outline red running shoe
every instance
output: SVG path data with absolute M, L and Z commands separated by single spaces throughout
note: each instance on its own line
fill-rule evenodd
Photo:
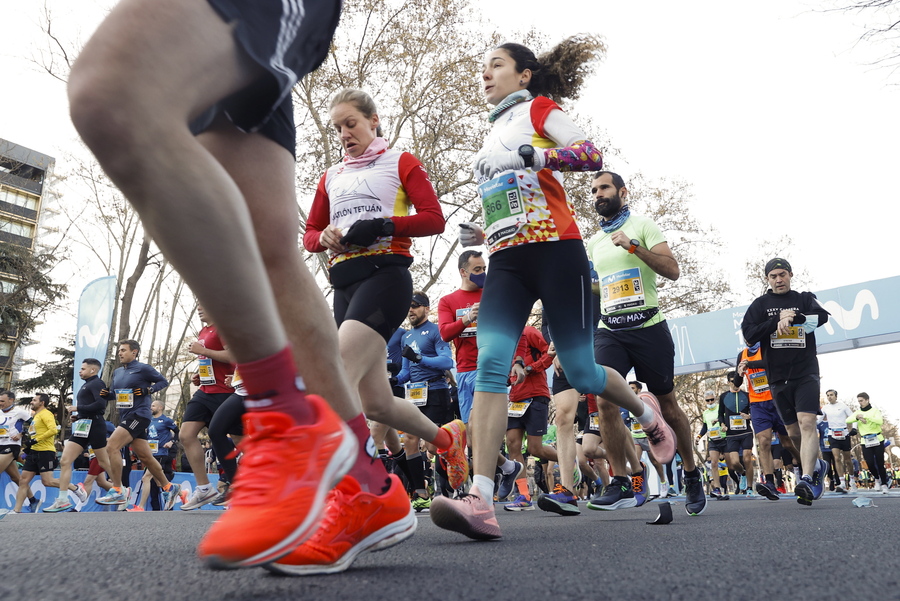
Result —
M 264 567 L 273 572 L 286 575 L 310 575 L 335 573 L 345 571 L 360 553 L 387 549 L 411 537 L 416 530 L 417 520 L 402 483 L 395 474 L 389 475 L 390 487 L 386 493 L 379 495 L 362 492 L 359 484 L 352 476 L 346 476 L 329 494 L 322 524 L 313 536 L 288 555 L 274 563 L 268 564 Z
M 213 525 L 199 545 L 198 555 L 210 568 L 221 569 L 256 566 L 274 561 L 288 554 L 316 531 L 324 509 L 326 495 L 351 467 L 356 456 L 357 438 L 320 396 L 305 395 L 319 419 L 314 425 L 297 425 L 289 415 L 276 412 L 248 412 L 243 416 L 246 439 L 241 444 L 243 458 L 232 486 L 229 509 Z

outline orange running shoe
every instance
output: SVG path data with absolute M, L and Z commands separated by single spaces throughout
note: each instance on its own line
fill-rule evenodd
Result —
M 438 455 L 447 473 L 450 486 L 455 490 L 460 488 L 468 478 L 469 472 L 469 464 L 466 452 L 466 426 L 459 418 L 441 427 L 451 435 L 452 441 L 450 448 L 438 450 Z
M 316 531 L 324 509 L 326 495 L 351 467 L 356 457 L 357 440 L 350 430 L 320 396 L 305 395 L 319 421 L 310 425 L 296 425 L 290 416 L 277 412 L 249 412 L 244 415 L 245 440 L 241 443 L 243 458 L 232 486 L 229 509 L 213 525 L 199 545 L 198 555 L 210 568 L 221 569 L 256 566 L 273 561 L 288 554 Z
M 359 483 L 352 476 L 346 476 L 329 495 L 322 524 L 312 537 L 285 557 L 264 567 L 273 572 L 286 575 L 310 575 L 342 572 L 348 568 L 359 554 L 368 551 L 380 551 L 400 543 L 413 535 L 417 526 L 417 520 L 402 483 L 396 475 L 390 474 L 390 489 L 380 496 L 361 491 Z

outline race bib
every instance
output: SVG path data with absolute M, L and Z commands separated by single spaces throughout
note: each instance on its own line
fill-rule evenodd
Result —
M 846 439 L 847 435 L 847 430 L 843 429 L 833 429 L 829 431 L 829 435 L 836 440 L 842 440 Z
M 747 430 L 747 424 L 746 419 L 741 416 L 737 415 L 731 415 L 730 418 L 730 430 Z
M 601 281 L 601 291 L 602 313 L 607 314 L 614 313 L 625 309 L 644 306 L 645 302 L 644 289 L 639 268 L 629 268 L 604 277 Z
M 477 321 L 473 321 L 469 326 L 464 329 L 460 335 L 460 337 L 472 337 L 476 336 L 477 325 Z M 456 309 L 456 319 L 463 319 L 469 312 L 469 308 Z
M 212 359 L 205 357 L 201 357 L 198 361 L 198 371 L 201 385 L 216 385 L 216 380 L 213 368 Z
M 77 437 L 85 438 L 89 436 L 92 422 L 92 420 L 88 419 L 79 419 L 72 424 L 72 436 Z
M 520 402 L 514 402 L 510 401 L 508 404 L 508 417 L 514 417 L 512 418 L 522 417 L 527 410 L 532 400 L 528 398 L 528 400 Z
M 637 419 L 632 419 L 631 424 L 631 431 L 633 435 L 643 433 L 642 425 L 640 423 Z
M 428 386 L 427 382 L 421 382 L 417 383 L 405 383 L 406 399 L 416 406 L 424 406 L 427 404 L 428 390 Z
M 129 409 L 133 407 L 133 399 L 134 397 L 132 389 L 115 389 L 116 399 L 116 405 L 117 409 Z
M 600 432 L 599 416 L 599 412 L 594 412 L 589 415 L 589 430 L 591 431 Z
M 722 438 L 725 436 L 722 430 L 721 424 L 716 426 L 709 428 L 708 433 L 709 438 L 714 440 Z
M 823 444 L 824 448 L 829 449 L 830 449 L 830 439 L 827 437 L 826 436 L 823 440 Z
M 9 437 L 9 430 L 7 426 L 3 425 L 1 426 L 0 427 L 0 438 L 4 438 Z
M 510 238 L 516 234 L 527 222 L 524 207 L 522 192 L 519 187 L 517 177 L 514 172 L 510 170 L 484 183 L 479 186 L 485 223 L 485 240 L 488 245 L 492 245 L 502 240 Z
M 776 331 L 770 335 L 770 344 L 771 348 L 806 348 L 806 332 L 802 326 L 791 326 L 787 334 L 780 334 Z
M 760 371 L 748 374 L 749 380 L 754 391 L 758 393 L 762 393 L 769 390 L 769 386 L 765 369 Z
M 867 447 L 876 447 L 882 444 L 879 439 L 877 434 L 868 434 L 863 437 L 864 441 L 864 445 Z
M 159 448 L 159 442 L 160 441 L 151 439 L 152 440 L 148 440 L 148 442 L 151 452 L 151 454 L 155 455 L 158 454 Z

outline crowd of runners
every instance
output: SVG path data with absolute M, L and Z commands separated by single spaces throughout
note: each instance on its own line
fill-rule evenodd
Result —
M 501 538 L 495 508 L 521 512 L 535 505 L 524 453 L 559 471 L 540 469 L 548 491 L 536 495 L 538 508 L 563 515 L 578 514 L 582 482 L 592 484 L 586 508 L 617 511 L 669 493 L 673 457 L 680 455 L 677 490 L 689 515 L 702 515 L 708 501 L 690 422 L 674 393 L 674 346 L 657 297 L 657 279 L 678 280 L 680 265 L 654 220 L 630 212 L 627 182 L 604 167 L 601 153 L 556 102 L 575 98 L 602 45 L 590 36 L 568 38 L 540 57 L 521 44 L 505 43 L 486 52 L 479 79 L 490 128 L 471 168 L 483 209 L 481 221 L 460 225 L 459 289 L 435 302 L 412 284 L 412 238 L 442 234 L 446 221 L 426 165 L 384 139 L 375 99 L 360 89 L 335 90 L 326 119 L 344 150 L 342 161 L 323 169 L 301 240 L 306 251 L 327 254 L 334 306 L 330 308 L 299 253 L 294 171 L 296 147 L 291 88 L 324 60 L 341 13 L 338 0 L 125 0 L 111 10 L 72 67 L 68 90 L 73 123 L 107 174 L 138 211 L 146 231 L 196 294 L 206 325 L 190 351 L 198 357 L 197 387 L 180 424 L 180 438 L 192 466 L 204 461 L 198 435 L 205 427 L 222 466 L 222 489 L 195 469 L 196 487 L 180 507 L 187 510 L 217 501 L 228 505 L 198 546 L 197 555 L 212 569 L 259 566 L 288 575 L 342 572 L 360 552 L 384 549 L 414 535 L 418 512 L 427 509 L 434 524 L 473 539 Z M 790 263 L 776 257 L 763 270 L 771 289 L 749 307 L 741 329 L 749 347 L 732 382 L 748 377 L 754 398 L 724 395 L 702 434 L 724 433 L 726 461 L 742 482 L 755 480 L 743 454 L 753 420 L 760 444 L 778 433 L 797 461 L 796 499 L 807 506 L 823 495 L 828 464 L 818 457 L 819 380 L 814 332 L 829 316 L 811 293 L 792 290 Z M 35 473 L 61 493 L 45 511 L 64 511 L 86 496 L 87 486 L 70 484 L 72 461 L 89 446 L 110 483 L 99 504 L 124 505 L 131 494 L 123 480 L 118 454 L 129 443 L 170 510 L 181 494 L 158 459 L 173 433 L 150 401 L 168 382 L 139 358 L 140 344 L 126 339 L 118 347 L 119 365 L 108 384 L 98 378 L 102 358 L 84 362 L 71 433 L 64 445 L 58 482 L 46 475 L 56 425 L 46 415 L 46 400 L 33 400 L 32 443 L 21 474 L 17 510 L 31 497 L 27 484 Z M 589 193 L 602 224 L 597 232 L 581 232 L 562 179 L 567 171 L 592 172 Z M 847 418 L 867 440 L 880 441 L 880 413 L 864 408 Z M 760 455 L 759 494 L 779 499 L 774 459 Z M 120 419 L 107 439 L 106 403 L 115 403 Z M 544 444 L 552 398 L 556 445 Z M 840 440 L 841 427 L 830 420 L 829 439 Z M 525 327 L 539 307 L 542 328 Z

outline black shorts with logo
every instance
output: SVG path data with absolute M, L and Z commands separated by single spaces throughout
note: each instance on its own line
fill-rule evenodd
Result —
M 9 445 L 0 445 L 0 456 L 5 455 L 12 454 L 14 458 L 18 458 L 21 450 L 21 446 L 17 444 L 13 444 Z
M 58 464 L 56 452 L 52 450 L 42 451 L 29 450 L 26 454 L 22 470 L 38 474 L 46 472 L 52 472 Z
M 222 101 L 220 106 L 234 124 L 245 131 L 255 131 L 270 118 L 272 112 L 290 98 L 291 90 L 297 82 L 320 65 L 327 55 L 341 13 L 341 0 L 207 0 L 225 22 L 232 25 L 234 37 L 238 44 L 268 75 Z
M 127 430 L 133 439 L 139 439 L 148 440 L 148 435 L 147 430 L 151 421 L 149 418 L 140 417 L 133 414 L 123 416 L 118 425 Z

